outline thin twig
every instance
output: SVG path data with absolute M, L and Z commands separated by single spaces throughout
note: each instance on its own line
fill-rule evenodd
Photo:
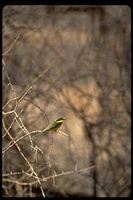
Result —
M 35 176 L 34 176 L 37 180 L 38 184 L 39 182 L 40 188 L 42 192 L 43 197 L 45 197 L 45 194 L 43 190 L 42 185 L 39 178 L 37 174 L 34 170 L 34 169 L 31 164 L 30 164 L 28 160 L 22 152 L 18 144 L 16 142 L 15 145 L 17 148 L 19 152 L 22 157 L 26 162 Z M 6 132 L 9 137 L 13 142 L 14 140 L 14 139 L 6 128 L 4 121 L 3 120 L 3 125 Z
M 68 137 L 69 135 L 60 130 L 58 130 L 56 131 Z
M 10 52 L 8 51 L 12 51 L 11 50 L 18 39 L 19 39 L 21 31 L 16 38 L 7 51 L 2 54 L 4 56 L 8 53 Z
M 51 179 L 56 178 L 63 176 L 64 176 L 75 173 L 80 172 L 81 172 L 92 169 L 96 166 L 95 165 L 88 167 L 79 169 L 74 171 L 75 170 L 67 171 L 69 172 L 64 172 L 57 174 L 55 174 L 46 178 L 44 178 L 40 179 L 41 182 L 45 181 L 45 182 Z M 3 178 L 3 182 L 4 181 L 15 183 L 21 185 L 29 185 L 29 184 L 29 183 L 25 182 L 21 182 L 21 183 L 17 181 L 11 179 L 5 178 Z M 32 185 L 37 183 L 37 181 L 32 181 L 34 182 L 30 183 L 31 185 L 32 183 Z M 26 175 L 30 176 L 32 175 L 25 172 L 22 173 L 27 173 L 26 174 Z M 23 172 L 19 172 L 21 173 Z

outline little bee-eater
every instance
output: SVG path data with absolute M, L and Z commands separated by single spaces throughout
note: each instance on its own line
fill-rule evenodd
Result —
M 48 125 L 48 127 L 46 127 L 43 131 L 43 132 L 50 131 L 57 131 L 65 119 L 65 118 L 60 117 L 60 118 L 55 119 L 53 122 Z

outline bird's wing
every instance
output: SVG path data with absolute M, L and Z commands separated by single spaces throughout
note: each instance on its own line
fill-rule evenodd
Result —
M 55 124 L 53 121 L 48 127 L 44 129 L 44 131 L 48 131 L 57 127 L 56 121 Z

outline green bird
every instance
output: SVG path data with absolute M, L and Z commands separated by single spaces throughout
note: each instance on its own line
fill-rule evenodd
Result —
M 48 125 L 49 126 L 45 128 L 42 132 L 51 131 L 57 131 L 62 124 L 65 119 L 65 118 L 60 117 L 60 118 L 55 119 L 53 122 Z

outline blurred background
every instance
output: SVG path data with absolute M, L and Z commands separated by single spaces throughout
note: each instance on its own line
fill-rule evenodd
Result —
M 54 197 L 58 196 L 67 197 L 130 197 L 131 193 L 131 77 L 131 11 L 129 7 L 125 6 L 58 6 L 7 6 L 3 8 L 2 46 L 3 53 L 2 88 L 2 103 L 3 111 L 2 122 L 3 126 L 2 139 L 2 150 L 3 148 L 2 161 L 3 196 L 18 197 L 38 197 L 43 195 L 42 190 L 44 191 L 46 197 Z M 23 137 L 28 133 L 33 131 L 42 130 L 53 120 L 58 117 L 62 117 L 67 118 L 59 129 L 68 135 L 68 137 L 60 133 L 48 133 Z M 35 149 L 31 148 L 31 142 Z

